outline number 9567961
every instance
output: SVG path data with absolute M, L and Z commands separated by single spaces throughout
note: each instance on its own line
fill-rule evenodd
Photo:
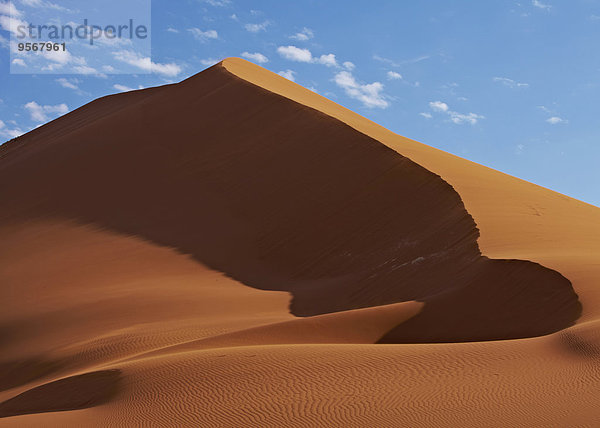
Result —
M 54 51 L 66 51 L 66 43 L 56 43 L 46 42 L 32 43 L 28 42 L 26 43 L 18 43 L 18 51 L 45 51 L 49 52 Z

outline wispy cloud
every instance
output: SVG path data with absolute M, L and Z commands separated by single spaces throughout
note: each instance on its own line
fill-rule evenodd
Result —
M 551 5 L 542 3 L 541 1 L 537 0 L 532 0 L 532 4 L 536 7 L 545 10 L 549 10 L 553 7 Z
M 418 114 L 427 119 L 431 119 L 433 117 L 431 113 L 426 112 L 422 112 Z
M 387 98 L 383 93 L 384 85 L 379 82 L 375 82 L 367 84 L 359 83 L 350 71 L 339 71 L 334 77 L 334 81 L 339 87 L 343 89 L 347 95 L 362 102 L 365 107 L 372 108 L 385 108 L 389 107 L 389 102 L 385 99 Z
M 132 88 L 124 85 L 119 84 L 115 84 L 114 83 L 113 88 L 121 92 L 127 92 L 135 90 L 139 89 L 143 89 L 145 88 L 141 85 L 139 85 L 137 89 L 136 88 Z
M 567 120 L 557 116 L 552 116 L 545 121 L 548 123 L 554 125 L 562 123 L 567 123 Z
M 258 52 L 254 53 L 246 52 L 242 52 L 241 56 L 257 63 L 265 63 L 269 61 L 267 57 L 264 55 Z
M 304 27 L 301 31 L 289 37 L 291 38 L 300 41 L 306 41 L 313 38 L 314 36 L 314 32 L 310 29 L 306 27 Z
M 563 124 L 569 123 L 567 122 L 569 121 L 565 119 L 559 116 L 557 110 L 550 108 L 549 108 L 543 105 L 541 105 L 537 107 L 551 117 L 546 118 L 546 122 L 552 125 Z
M 266 28 L 271 24 L 267 21 L 263 21 L 265 22 L 259 24 L 255 24 L 251 23 L 245 24 L 244 28 L 248 31 L 253 33 L 257 33 L 261 31 L 266 31 Z
M 404 77 L 401 74 L 394 71 L 389 71 L 388 70 L 387 75 L 388 80 L 400 80 Z
M 24 107 L 30 114 L 31 120 L 38 122 L 47 122 L 50 117 L 63 115 L 69 111 L 68 106 L 64 103 L 56 105 L 41 105 L 34 101 L 27 103 Z
M 205 59 L 201 59 L 200 62 L 203 65 L 207 66 L 211 66 L 216 64 L 222 60 L 219 59 L 211 58 L 207 58 Z
M 432 111 L 445 114 L 448 116 L 450 121 L 455 124 L 469 124 L 474 125 L 480 120 L 486 118 L 482 115 L 476 114 L 471 112 L 466 114 L 461 113 L 451 110 L 447 104 L 441 101 L 434 101 L 429 103 L 429 105 Z M 429 117 L 423 114 L 421 114 L 425 117 Z
M 450 119 L 453 123 L 458 124 L 469 123 L 467 124 L 475 125 L 480 119 L 484 119 L 484 116 L 473 113 L 463 114 L 453 111 L 449 111 Z
M 23 5 L 39 9 L 43 8 L 50 9 L 62 12 L 73 12 L 69 9 L 54 3 L 44 0 L 20 0 Z
M 23 27 L 27 27 L 28 23 L 18 18 L 19 15 L 4 15 L 0 14 L 0 27 L 4 30 L 16 35 L 17 29 Z
M 81 82 L 77 79 L 76 79 L 59 78 L 55 80 L 63 87 L 77 91 L 81 91 L 78 85 Z
M 388 58 L 382 57 L 376 54 L 372 58 L 378 61 L 389 65 L 393 67 L 400 67 L 407 64 L 412 64 L 420 62 L 432 57 L 429 55 L 423 55 L 405 60 L 397 61 L 392 60 Z
M 0 14 L 16 17 L 21 16 L 22 13 L 16 8 L 12 2 L 8 2 L 6 3 L 2 2 L 1 4 L 0 2 Z
M 278 74 L 287 79 L 293 81 L 295 81 L 295 72 L 289 69 L 287 70 L 278 72 Z
M 179 33 L 179 30 L 178 30 L 174 28 L 170 27 L 165 31 L 173 33 Z
M 355 66 L 355 64 L 349 61 L 347 61 L 342 64 L 344 68 L 350 71 L 354 70 Z
M 212 6 L 221 7 L 228 6 L 230 3 L 231 5 L 231 0 L 200 0 Z
M 174 63 L 161 64 L 152 62 L 150 57 L 146 57 L 133 51 L 125 50 L 113 52 L 113 56 L 118 60 L 138 68 L 142 71 L 150 73 L 155 73 L 170 77 L 174 77 L 181 73 L 182 69 L 180 66 Z
M 7 39 L 1 35 L 0 36 L 0 47 L 3 48 L 9 48 L 10 44 L 8 40 L 9 39 Z
M 187 30 L 195 37 L 193 38 L 195 38 L 200 41 L 205 42 L 212 39 L 218 39 L 218 32 L 215 30 L 208 30 L 204 31 L 198 28 L 191 28 Z
M 528 83 L 524 83 L 515 81 L 515 80 L 503 77 L 494 77 L 492 81 L 500 83 L 510 88 L 515 88 L 528 87 L 529 85 Z
M 0 136 L 4 138 L 14 138 L 19 136 L 23 134 L 24 133 L 21 129 L 17 127 L 12 129 L 8 128 L 5 123 L 1 120 L 0 121 Z M 16 123 L 13 124 L 16 126 Z

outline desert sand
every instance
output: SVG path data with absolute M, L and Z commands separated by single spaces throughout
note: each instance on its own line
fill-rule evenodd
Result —
M 103 97 L 0 147 L 0 427 L 213 426 L 299 427 L 472 426 L 600 426 L 600 209 L 400 136 L 315 93 L 247 61 L 232 57 L 180 83 Z

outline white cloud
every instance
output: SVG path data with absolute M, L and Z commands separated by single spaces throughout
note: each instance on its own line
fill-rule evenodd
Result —
M 123 85 L 119 84 L 115 84 L 114 83 L 113 88 L 121 92 L 126 92 L 136 90 L 136 89 L 137 88 L 133 88 Z M 137 89 L 144 89 L 144 88 L 141 84 Z
M 14 58 L 11 63 L 15 65 L 18 65 L 22 67 L 26 67 L 27 65 L 23 59 L 19 58 Z
M 43 0 L 20 0 L 25 6 L 34 7 L 38 9 L 43 8 L 51 9 L 63 12 L 72 12 L 72 11 L 60 5 Z
M 209 66 L 215 65 L 221 61 L 220 59 L 211 58 L 207 58 L 205 59 L 201 59 L 200 62 L 202 65 Z
M 536 7 L 545 10 L 549 10 L 553 7 L 551 5 L 545 4 L 538 0 L 532 0 L 532 4 Z
M 466 123 L 474 125 L 480 120 L 486 118 L 482 115 L 471 113 L 465 114 L 450 110 L 449 106 L 445 103 L 441 101 L 435 101 L 428 104 L 433 111 L 447 114 L 449 117 L 451 122 L 455 124 L 462 124 Z M 421 114 L 426 118 L 425 114 Z
M 349 61 L 347 61 L 343 63 L 343 67 L 350 71 L 354 70 L 355 66 L 355 64 Z
M 0 121 L 0 136 L 4 138 L 8 138 L 10 139 L 15 138 L 21 135 L 23 135 L 23 131 L 17 127 L 13 129 L 11 129 L 7 128 L 5 123 L 1 120 Z M 13 121 L 8 121 L 11 122 L 16 126 L 16 123 Z
M 76 79 L 59 78 L 55 80 L 63 87 L 74 90 L 78 91 L 79 89 L 78 85 L 79 81 Z
M 558 117 L 558 112 L 554 109 L 549 108 L 545 106 L 541 105 L 542 106 L 538 106 L 539 109 L 550 116 L 550 117 L 546 119 L 546 122 L 552 125 L 555 125 L 563 123 L 564 124 L 568 123 L 568 120 L 564 119 L 559 116 Z
M 177 76 L 182 70 L 180 66 L 174 63 L 163 64 L 159 63 L 155 63 L 151 61 L 150 57 L 145 57 L 135 52 L 127 50 L 121 50 L 123 51 L 112 52 L 115 59 L 136 67 L 145 72 L 155 73 L 171 77 Z
M 404 77 L 401 74 L 393 71 L 389 71 L 388 70 L 387 75 L 388 80 L 400 80 Z
M 202 31 L 201 29 L 197 28 L 191 28 L 187 30 L 197 39 L 203 42 L 207 41 L 211 39 L 218 39 L 218 34 L 216 30 L 210 30 Z
M 170 27 L 165 31 L 173 33 L 179 33 L 179 30 L 178 30 L 174 28 Z
M 24 108 L 30 113 L 31 119 L 37 122 L 47 122 L 50 116 L 59 116 L 64 114 L 69 111 L 67 104 L 49 105 L 40 105 L 34 101 L 32 101 L 26 104 L 25 104 Z
M 22 26 L 26 28 L 29 24 L 21 20 L 14 16 L 4 15 L 0 15 L 0 27 L 4 30 L 9 32 L 13 34 L 13 35 L 17 35 L 18 28 Z
M 382 57 L 377 54 L 373 55 L 373 59 L 387 64 L 393 67 L 399 67 L 406 64 L 412 64 L 420 62 L 432 57 L 429 55 L 421 55 L 421 56 L 397 62 L 392 60 L 388 58 Z
M 21 16 L 21 12 L 17 9 L 16 8 L 12 2 L 7 2 L 9 3 L 0 3 L 0 14 L 16 17 Z
M 314 32 L 310 29 L 306 27 L 305 26 L 302 30 L 294 35 L 290 36 L 290 38 L 301 41 L 306 41 L 313 38 L 314 36 Z
M 206 3 L 210 4 L 211 6 L 222 7 L 231 4 L 231 0 L 202 0 Z
M 423 112 L 419 113 L 419 114 L 427 119 L 431 119 L 432 117 L 432 115 L 430 113 L 426 112 Z
M 75 60 L 68 50 L 60 50 L 58 51 L 53 51 L 49 52 L 44 50 L 43 55 L 45 58 L 60 64 L 64 65 L 72 61 L 77 62 L 81 65 L 82 64 L 79 60 Z
M 512 79 L 507 78 L 503 77 L 494 77 L 492 81 L 497 82 L 503 84 L 503 85 L 512 88 L 527 87 L 530 85 L 527 83 L 523 83 L 515 81 Z
M 382 92 L 384 87 L 380 82 L 375 82 L 368 84 L 360 84 L 349 71 L 339 71 L 334 77 L 334 81 L 339 87 L 343 88 L 347 95 L 362 102 L 367 107 L 371 108 L 375 107 L 382 108 L 387 108 L 389 104 L 385 96 Z
M 484 116 L 473 113 L 463 114 L 453 111 L 449 111 L 450 119 L 453 123 L 458 124 L 468 123 L 474 125 L 481 119 L 485 118 Z
M 244 26 L 247 31 L 255 33 L 262 31 L 265 31 L 270 22 L 266 21 L 265 22 L 258 24 L 247 24 Z
M 326 55 L 322 55 L 317 59 L 315 59 L 315 61 L 328 67 L 337 67 L 337 62 L 334 54 L 328 54 Z
M 312 62 L 313 58 L 310 50 L 296 47 L 294 46 L 281 46 L 277 48 L 277 52 L 284 58 L 292 61 L 303 62 Z
M 448 105 L 446 103 L 439 101 L 433 101 L 435 102 L 430 102 L 429 105 L 432 110 L 440 112 L 447 112 L 449 109 Z
M 557 116 L 553 116 L 549 118 L 545 121 L 553 125 L 562 123 L 566 123 L 567 121 Z
M 79 65 L 73 67 L 74 71 L 79 74 L 88 75 L 96 75 L 99 77 L 105 77 L 107 76 L 103 74 L 98 72 L 99 71 L 94 68 L 86 65 Z
M 253 61 L 257 63 L 265 63 L 269 61 L 267 57 L 266 56 L 262 54 L 257 52 L 255 53 L 244 52 L 240 55 L 243 57 Z
M 314 58 L 310 50 L 290 45 L 291 46 L 279 46 L 276 51 L 284 58 L 292 61 L 310 63 L 316 63 L 324 65 L 328 67 L 338 67 L 336 58 L 334 54 L 325 54 Z
M 295 81 L 295 72 L 289 69 L 287 70 L 278 72 L 278 74 L 287 79 L 293 81 Z

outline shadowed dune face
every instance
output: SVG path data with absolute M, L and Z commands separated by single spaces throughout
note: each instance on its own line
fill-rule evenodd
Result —
M 531 262 L 515 260 L 491 260 L 482 256 L 477 245 L 478 229 L 455 190 L 438 176 L 339 121 L 234 77 L 218 65 L 180 84 L 102 99 L 27 135 L 18 152 L 5 147 L 0 173 L 1 210 L 6 219 L 58 217 L 89 223 L 174 248 L 254 288 L 291 292 L 293 299 L 290 310 L 295 315 L 306 316 L 413 300 L 425 301 L 425 308 L 419 315 L 389 332 L 382 342 L 432 342 L 486 340 L 527 337 L 550 333 L 572 325 L 582 310 L 569 281 L 558 273 Z M 103 109 L 99 118 L 93 110 Z M 71 122 L 87 126 L 68 126 Z
M 102 370 L 69 377 L 42 385 L 24 392 L 0 404 L 0 418 L 28 414 L 77 410 L 97 406 L 108 402 L 117 393 L 120 374 L 120 370 Z

